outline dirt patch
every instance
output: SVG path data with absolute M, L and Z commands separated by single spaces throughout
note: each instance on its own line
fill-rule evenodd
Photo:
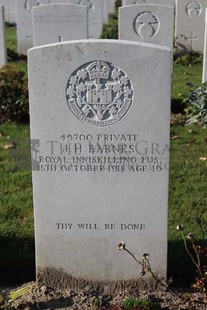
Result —
M 63 290 L 50 288 L 45 286 L 40 286 L 35 282 L 23 285 L 31 285 L 32 289 L 25 294 L 9 304 L 8 310 L 22 309 L 29 310 L 45 309 L 46 310 L 90 310 L 94 309 L 101 310 L 118 310 L 127 309 L 123 306 L 125 300 L 130 297 L 133 299 L 146 299 L 153 305 L 157 305 L 157 309 L 164 309 L 177 310 L 181 309 L 192 310 L 196 309 L 205 310 L 207 309 L 207 305 L 205 302 L 203 294 L 181 289 L 177 290 L 165 291 L 158 290 L 154 291 L 142 290 L 127 290 L 114 294 L 107 294 L 103 292 L 101 293 L 88 287 L 76 291 L 64 288 Z M 12 290 L 10 289 L 2 289 L 5 299 L 6 299 Z M 135 307 L 130 309 L 137 309 L 141 310 L 147 308 Z M 2 305 L 0 308 L 2 310 L 7 309 Z M 148 308 L 152 310 L 156 308 Z

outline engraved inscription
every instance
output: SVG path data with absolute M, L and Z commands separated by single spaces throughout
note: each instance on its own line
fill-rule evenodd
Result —
M 39 24 L 68 24 L 77 23 L 75 24 L 83 23 L 84 21 L 84 16 L 81 14 L 59 14 L 58 13 L 54 14 L 51 14 L 47 13 L 49 14 L 44 14 L 34 15 L 34 23 Z
M 66 97 L 68 105 L 70 109 L 78 119 L 84 122 L 92 124 L 92 125 L 102 127 L 110 125 L 119 121 L 128 111 L 131 105 L 133 97 L 133 88 L 130 80 L 126 74 L 119 68 L 108 62 L 99 60 L 85 64 L 77 69 L 70 77 L 66 87 Z
M 200 3 L 196 1 L 192 1 L 188 3 L 186 7 L 186 14 L 190 17 L 197 17 L 201 14 L 202 10 L 202 7 Z
M 95 8 L 94 5 L 93 1 L 89 0 L 81 0 L 77 3 L 80 5 L 83 5 L 88 7 L 88 9 L 90 12 L 94 11 Z
M 139 37 L 143 38 L 147 38 L 154 37 L 158 32 L 160 23 L 156 15 L 149 11 L 145 11 L 140 13 L 136 17 L 134 21 L 134 30 Z

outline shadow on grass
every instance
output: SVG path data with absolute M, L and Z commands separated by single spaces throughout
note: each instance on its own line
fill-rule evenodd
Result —
M 34 239 L 21 239 L 14 237 L 15 238 L 9 237 L 8 238 L 0 238 L 0 285 L 4 286 L 5 285 L 12 285 L 21 284 L 26 282 L 35 280 L 35 256 L 34 243 Z
M 28 239 L 8 238 L 0 238 L 0 286 L 9 285 L 15 285 L 36 280 L 35 279 L 35 252 L 34 239 Z M 172 286 L 179 287 L 187 287 L 192 284 L 196 274 L 194 265 L 193 265 L 191 260 L 185 250 L 184 245 L 182 240 L 178 241 L 169 241 L 168 248 L 168 279 L 172 278 Z
M 186 106 L 183 102 L 183 99 L 172 98 L 171 103 L 171 110 L 172 112 L 177 114 L 180 113 L 184 113 L 184 108 L 185 110 Z
M 169 241 L 168 246 L 168 279 L 172 279 L 172 286 L 177 287 L 188 287 L 192 285 L 196 276 L 196 271 L 195 267 L 185 249 L 183 240 L 179 240 L 181 241 Z

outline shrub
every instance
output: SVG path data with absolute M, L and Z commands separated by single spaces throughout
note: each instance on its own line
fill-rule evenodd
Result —
M 207 126 L 207 87 L 204 83 L 202 86 L 198 87 L 194 90 L 191 90 L 189 97 L 185 102 L 186 106 L 187 106 L 186 111 L 187 120 L 186 122 L 186 126 L 193 124 L 203 125 Z M 193 87 L 193 84 L 189 86 Z
M 199 63 L 202 63 L 203 57 L 199 53 L 195 52 L 190 52 L 192 53 L 187 53 L 182 55 L 178 55 L 174 54 L 174 64 L 180 64 L 184 66 L 190 66 L 190 67 Z
M 13 120 L 20 122 L 28 121 L 29 117 L 29 113 L 28 90 L 28 84 L 23 71 L 19 70 L 17 66 L 13 64 L 7 64 L 0 68 L 0 122 L 8 121 Z
M 107 25 L 104 25 L 101 37 L 103 39 L 118 39 L 118 27 L 117 14 L 114 14 L 110 17 L 112 17 Z

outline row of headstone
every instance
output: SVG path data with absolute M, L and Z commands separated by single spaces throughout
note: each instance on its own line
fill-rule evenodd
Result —
M 182 52 L 186 51 L 190 52 L 193 51 L 203 53 L 204 47 L 204 40 L 205 18 L 205 10 L 207 7 L 207 0 L 176 0 L 176 2 L 173 0 L 122 0 L 122 5 L 126 6 L 134 4 L 160 4 L 164 5 L 173 6 L 176 4 L 175 15 L 175 44 L 178 52 Z M 155 24 L 152 21 L 151 25 Z
M 33 46 L 32 10 L 34 10 L 33 16 L 41 15 L 41 9 L 36 10 L 37 5 L 40 9 L 41 6 L 51 4 L 74 4 L 87 7 L 87 11 L 83 17 L 83 9 L 80 9 L 80 18 L 78 18 L 78 9 L 73 6 L 67 8 L 65 13 L 60 8 L 58 13 L 52 13 L 52 8 L 44 8 L 42 14 L 44 18 L 38 18 L 40 26 L 37 26 L 37 19 L 33 20 L 34 27 L 40 29 L 42 24 L 44 28 L 47 22 L 58 25 L 63 24 L 56 31 L 60 31 L 58 37 L 67 39 L 67 37 L 73 37 L 77 39 L 84 38 L 99 38 L 102 32 L 103 23 L 108 21 L 108 17 L 109 9 L 108 0 L 101 0 L 97 1 L 93 0 L 54 0 L 29 0 L 25 2 L 24 0 L 16 0 L 17 20 L 17 28 L 18 50 L 18 54 L 26 54 L 28 49 Z M 82 30 L 83 34 L 79 37 L 79 28 L 85 25 L 85 19 L 88 20 L 88 25 Z M 110 8 L 111 12 L 114 8 L 115 4 L 114 0 L 111 0 Z M 75 37 L 76 33 L 76 29 L 75 25 L 77 25 L 77 37 Z M 53 30 L 51 26 L 49 36 Z M 67 31 L 71 33 L 66 35 Z M 58 11 L 58 6 L 55 7 Z M 48 16 L 46 11 L 48 9 Z M 33 31 L 37 34 L 36 30 Z M 38 42 L 35 38 L 34 41 Z
M 32 147 L 36 255 L 37 280 L 43 285 L 61 288 L 68 286 L 77 289 L 81 287 L 94 288 L 115 292 L 119 289 L 136 289 L 143 278 L 137 269 L 136 263 L 128 257 L 127 253 L 121 253 L 116 249 L 121 240 L 126 242 L 126 246 L 139 260 L 146 251 L 150 253 L 152 271 L 159 277 L 166 278 L 167 266 L 167 231 L 169 144 L 172 61 L 172 50 L 166 47 L 140 42 L 117 40 L 81 40 L 31 48 L 28 54 L 29 66 L 29 93 Z M 153 280 L 147 277 L 146 281 Z
M 5 34 L 5 21 L 4 10 L 4 6 L 0 6 L 0 67 L 7 63 L 7 58 L 6 43 Z
M 16 23 L 16 8 L 15 1 L 17 0 L 0 0 L 0 5 L 3 5 L 5 8 L 5 20 L 10 23 Z M 104 12 L 105 16 L 109 14 L 107 13 L 111 14 L 114 13 L 115 9 L 115 0 L 104 0 L 105 3 L 104 8 Z M 33 0 L 24 0 L 25 6 L 36 5 L 37 1 Z M 108 11 L 106 14 L 107 6 L 108 7 Z M 58 0 L 54 2 L 54 3 L 58 3 Z M 107 21 L 108 17 L 108 15 L 106 19 Z M 81 1 L 82 0 L 78 1 L 81 2 Z
M 90 22 L 88 28 L 88 37 L 98 38 L 101 34 L 103 22 L 107 22 L 108 12 L 114 11 L 115 4 L 115 0 L 102 0 L 98 1 L 92 0 L 28 0 L 16 0 L 17 22 L 18 50 L 19 54 L 26 54 L 28 48 L 33 47 L 33 36 L 31 12 L 33 7 L 40 5 L 55 3 L 70 3 L 88 6 L 88 16 Z M 178 51 L 185 51 L 183 50 L 203 52 L 204 38 L 204 13 L 207 2 L 204 0 L 195 1 L 185 0 L 176 0 L 175 34 L 176 38 L 175 43 Z M 159 18 L 160 16 L 153 15 L 153 12 L 143 12 L 142 16 L 137 16 L 138 21 L 135 21 L 133 27 L 130 27 L 132 20 L 128 19 L 122 22 L 128 28 L 129 36 L 128 34 L 129 39 L 143 38 L 143 31 L 148 32 L 147 36 L 151 36 L 152 42 L 155 40 L 157 35 L 162 36 L 161 31 L 165 27 L 159 27 L 163 25 Z M 123 8 L 134 4 L 159 5 L 165 5 L 174 7 L 174 0 L 123 0 L 122 2 Z M 0 0 L 0 3 L 5 5 L 6 18 L 10 19 L 10 21 L 14 20 L 14 0 Z M 120 20 L 119 34 L 119 38 L 123 38 L 121 33 L 126 33 L 126 31 Z M 133 22 L 136 18 L 133 13 L 128 13 L 130 18 L 133 14 Z M 127 13 L 124 14 L 124 9 L 121 14 L 127 16 Z M 57 37 L 64 38 L 61 34 Z M 169 26 L 166 30 L 170 31 Z M 64 16 L 63 20 L 67 20 Z M 142 34 L 140 35 L 140 30 Z

